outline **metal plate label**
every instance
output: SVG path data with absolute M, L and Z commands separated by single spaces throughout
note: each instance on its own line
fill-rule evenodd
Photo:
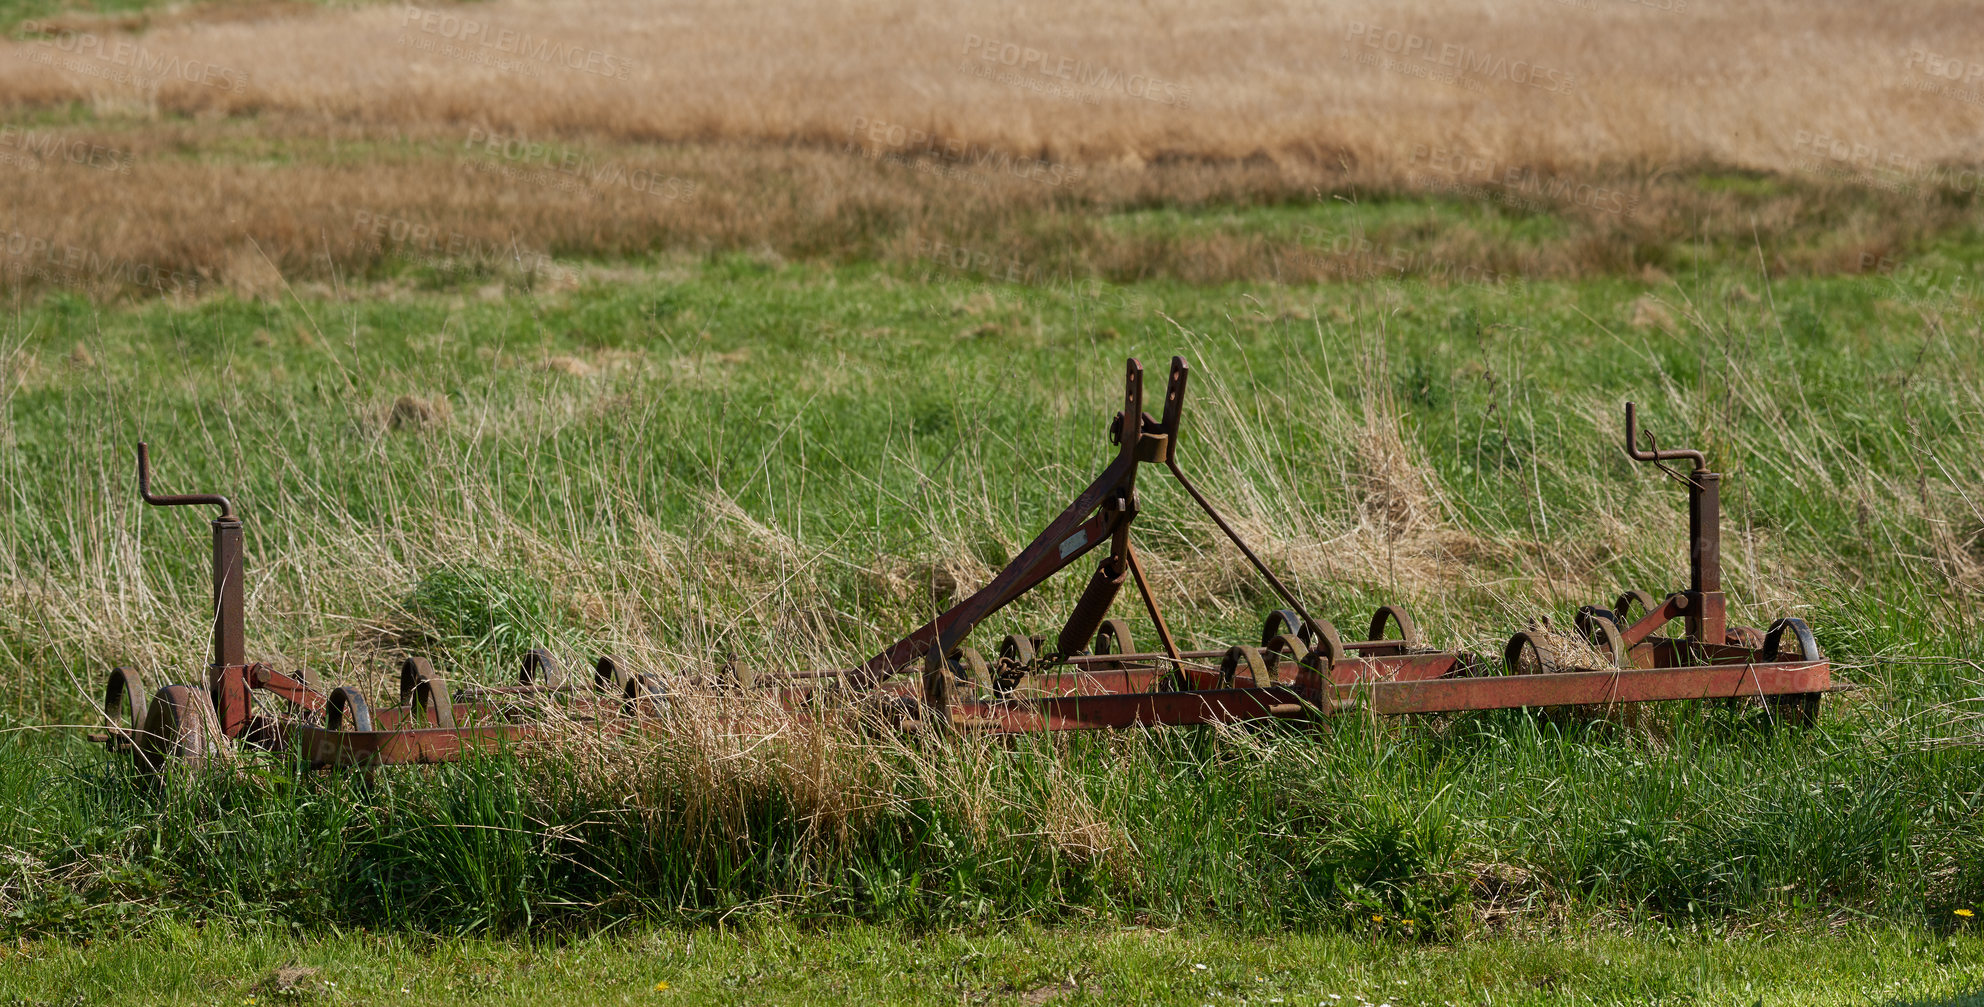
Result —
M 1088 544 L 1087 532 L 1083 528 L 1060 544 L 1060 557 L 1065 558 Z

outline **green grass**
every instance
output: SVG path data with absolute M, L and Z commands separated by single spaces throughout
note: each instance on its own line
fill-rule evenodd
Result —
M 1537 580 L 1564 571 L 1606 593 L 1628 582 L 1662 590 L 1680 578 L 1677 492 L 1615 451 L 1618 403 L 1639 396 L 1655 429 L 1706 446 L 1729 479 L 1730 520 L 1766 553 L 1736 541 L 1730 575 L 1739 599 L 1795 594 L 1828 644 L 1873 651 L 1911 641 L 1942 650 L 1964 641 L 1969 607 L 1924 586 L 1916 561 L 1945 529 L 1961 542 L 1980 527 L 1961 494 L 1974 469 L 1976 342 L 1950 321 L 1926 329 L 1923 315 L 1960 317 L 1966 301 L 1872 277 L 1783 283 L 1762 299 L 1757 281 L 1717 274 L 1655 295 L 1696 298 L 1709 331 L 1673 332 L 1630 325 L 1646 287 L 1624 281 L 1467 287 L 1221 288 L 1092 286 L 1048 294 L 941 279 L 905 286 L 863 271 L 767 271 L 732 262 L 687 279 L 479 303 L 448 294 L 335 304 L 210 304 L 111 311 L 57 298 L 14 324 L 37 369 L 10 397 L 17 540 L 75 550 L 72 532 L 46 523 L 87 484 L 94 508 L 129 502 L 116 487 L 130 443 L 149 431 L 174 483 L 226 487 L 248 505 L 253 538 L 288 535 L 292 516 L 395 537 L 433 518 L 466 519 L 461 479 L 534 534 L 571 535 L 589 551 L 625 549 L 607 516 L 639 515 L 675 527 L 708 511 L 709 491 L 836 557 L 943 558 L 927 537 L 940 531 L 990 565 L 1012 550 L 1098 465 L 1122 356 L 1191 352 L 1207 389 L 1187 451 L 1236 500 L 1244 480 L 1288 498 L 1251 505 L 1259 516 L 1343 524 L 1361 506 L 1356 433 L 1367 390 L 1394 398 L 1413 453 L 1470 534 L 1512 546 L 1515 555 L 1477 559 L 1487 573 Z M 161 512 L 148 561 L 180 589 L 199 584 L 195 526 Z M 1473 568 L 1433 598 L 1435 635 L 1484 641 Z M 378 420 L 400 394 L 448 400 L 459 417 L 438 436 L 384 429 Z M 1175 551 L 1203 533 L 1174 489 L 1155 483 L 1145 527 Z M 905 614 L 864 596 L 853 571 L 827 571 L 837 605 L 870 622 Z M 1368 606 L 1389 584 L 1315 583 L 1333 611 Z M 1207 636 L 1235 634 L 1259 613 L 1214 605 Z M 1585 534 L 1604 516 L 1654 523 L 1647 537 Z M 1790 563 L 1767 585 L 1756 580 L 1754 559 Z M 1849 616 L 1874 596 L 1889 626 Z M 918 508 L 933 491 L 957 503 L 948 515 Z M 239 402 L 203 390 L 222 380 L 239 383 Z M 577 378 L 544 362 L 572 361 L 597 373 Z M 79 345 L 91 366 L 64 363 Z
M 152 12 L 179 7 L 205 7 L 226 8 L 237 0 L 111 0 L 0 0 L 0 27 L 18 29 L 26 22 L 39 21 L 65 15 L 101 15 L 107 17 L 126 15 L 147 15 Z M 325 6 L 355 6 L 370 0 L 308 0 Z M 142 31 L 145 26 L 142 20 L 136 29 Z
M 1361 934 L 1280 935 L 1237 941 L 1225 932 L 1109 926 L 1054 929 L 1022 927 L 911 936 L 867 927 L 658 930 L 580 938 L 569 942 L 450 939 L 354 934 L 305 937 L 279 932 L 173 927 L 141 939 L 98 942 L 87 947 L 43 942 L 10 951 L 0 975 L 0 996 L 13 1003 L 130 1001 L 178 1005 L 284 1004 L 444 1004 L 931 1003 L 1345 1004 L 1650 1005 L 1728 1004 L 1950 1007 L 1981 1002 L 1974 992 L 1984 983 L 1984 944 L 1974 934 L 1933 938 L 1881 926 L 1850 935 L 1801 934 L 1772 940 L 1682 933 L 1654 942 L 1598 933 L 1553 941 L 1486 940 L 1458 948 L 1420 946 Z
M 157 0 L 8 0 L 0 5 L 0 23 L 12 28 L 20 26 L 22 22 L 39 20 L 66 13 L 92 13 L 110 15 L 134 13 L 164 6 Z
M 33 944 L 38 964 L 0 974 L 27 1003 L 150 959 L 181 1002 L 235 1001 L 288 955 L 345 969 L 354 1003 L 423 976 L 421 996 L 497 999 L 558 981 L 521 961 L 571 962 L 570 999 L 642 994 L 665 978 L 689 999 L 851 999 L 1028 991 L 1066 962 L 1094 962 L 1097 1000 L 1205 1002 L 1264 976 L 1289 994 L 1401 974 L 1428 1003 L 1489 986 L 1498 1002 L 1941 1002 L 1976 985 L 1967 911 L 1984 904 L 1984 753 L 1960 702 L 1975 695 L 1983 458 L 1974 292 L 1918 278 L 1965 273 L 1953 254 L 1908 275 L 1780 281 L 1710 270 L 1658 288 L 1624 278 L 1573 284 L 1017 288 L 948 277 L 721 259 L 547 292 L 498 275 L 386 287 L 356 298 L 108 307 L 65 295 L 19 305 L 0 331 L 0 591 L 0 729 L 0 928 Z M 179 792 L 151 793 L 70 732 L 110 663 L 136 662 L 155 684 L 197 677 L 205 652 L 204 518 L 134 506 L 130 445 L 151 440 L 160 491 L 228 491 L 248 521 L 252 655 L 384 698 L 399 654 L 430 652 L 455 680 L 499 681 L 537 638 L 574 659 L 611 647 L 674 670 L 732 655 L 767 667 L 855 661 L 934 608 L 927 569 L 950 563 L 967 583 L 1003 563 L 1102 463 L 1124 355 L 1158 366 L 1179 351 L 1197 368 L 1182 457 L 1324 614 L 1351 628 L 1379 601 L 1406 600 L 1435 641 L 1491 652 L 1530 616 L 1684 579 L 1682 496 L 1667 479 L 1618 455 L 1618 407 L 1634 397 L 1667 443 L 1700 444 L 1727 474 L 1725 576 L 1738 622 L 1801 614 L 1862 693 L 1831 701 L 1816 731 L 1762 730 L 1751 710 L 1673 705 L 1627 720 L 1503 713 L 1292 731 L 1187 732 L 935 748 L 795 737 L 311 777 L 277 757 Z M 1249 639 L 1268 605 L 1174 486 L 1146 481 L 1139 534 L 1188 643 Z M 973 640 L 1050 626 L 1075 590 L 1061 583 L 988 622 Z M 652 950 L 694 936 L 701 958 Z
M 1292 205 L 1194 208 L 1190 210 L 1162 207 L 1118 213 L 1102 219 L 1105 226 L 1140 234 L 1160 234 L 1168 237 L 1240 234 L 1299 241 L 1320 251 L 1356 254 L 1359 240 L 1369 240 L 1376 246 L 1421 239 L 1459 228 L 1468 228 L 1490 241 L 1517 246 L 1562 236 L 1566 230 L 1561 221 L 1546 213 L 1505 212 L 1490 203 L 1432 197 L 1362 200 L 1342 197 Z
M 272 919 L 312 926 L 400 926 L 451 933 L 578 929 L 623 920 L 853 919 L 925 927 L 1100 918 L 1219 922 L 1246 932 L 1322 927 L 1378 930 L 1405 939 L 1458 939 L 1562 916 L 1648 926 L 1733 922 L 1765 928 L 1844 914 L 1952 927 L 1984 902 L 1973 753 L 1908 750 L 1844 726 L 1814 738 L 1757 735 L 1732 719 L 1673 723 L 1657 745 L 1602 725 L 1568 728 L 1505 715 L 1404 733 L 1350 723 L 1323 734 L 1098 738 L 884 754 L 865 763 L 829 754 L 866 807 L 844 809 L 778 772 L 724 776 L 714 798 L 702 780 L 710 768 L 683 754 L 623 755 L 622 772 L 601 783 L 584 759 L 484 760 L 442 769 L 301 778 L 278 757 L 239 778 L 154 795 L 72 743 L 10 745 L 0 788 L 20 811 L 0 840 L 34 857 L 15 869 L 14 929 L 79 936 L 132 931 L 165 919 Z

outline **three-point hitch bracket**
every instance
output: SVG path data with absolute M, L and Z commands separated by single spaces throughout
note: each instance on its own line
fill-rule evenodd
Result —
M 1110 424 L 1109 437 L 1119 450 L 1114 461 L 989 584 L 857 667 L 835 677 L 856 690 L 873 690 L 921 664 L 921 718 L 945 721 L 958 704 L 951 691 L 959 681 L 985 684 L 981 692 L 1004 697 L 1009 687 L 964 640 L 979 623 L 1106 542 L 1109 548 L 1056 636 L 1011 636 L 1000 646 L 1002 674 L 1025 677 L 1067 668 L 1076 680 L 1035 686 L 1106 711 L 1099 716 L 1159 717 L 1128 702 L 1109 707 L 1110 700 L 1134 700 L 1138 690 L 1190 691 L 1231 686 L 1237 675 L 1269 691 L 1292 672 L 1302 682 L 1354 682 L 1376 677 L 1409 678 L 1450 674 L 1462 655 L 1421 649 L 1410 619 L 1399 606 L 1380 607 L 1367 640 L 1344 643 L 1329 622 L 1317 619 L 1183 472 L 1176 457 L 1190 368 L 1180 356 L 1172 358 L 1160 417 L 1145 411 L 1143 366 L 1133 358 L 1126 363 L 1123 407 Z M 1162 465 L 1257 571 L 1286 608 L 1270 616 L 1260 647 L 1240 646 L 1217 652 L 1181 652 L 1160 610 L 1129 534 L 1138 510 L 1136 479 L 1141 465 Z M 1126 625 L 1108 613 L 1127 581 L 1134 581 L 1162 650 L 1154 654 L 1128 654 Z M 1045 722 L 1099 724 L 1050 714 Z M 1383 638 L 1388 621 L 1398 626 L 1399 639 Z
M 1173 358 L 1160 420 L 1143 411 L 1143 368 L 1135 359 L 1127 362 L 1123 408 L 1111 425 L 1112 440 L 1120 447 L 1116 459 L 1008 565 L 983 588 L 844 675 L 849 686 L 869 688 L 919 664 L 923 665 L 925 701 L 937 710 L 946 709 L 950 677 L 947 659 L 976 625 L 1057 572 L 1108 542 L 1110 548 L 1055 641 L 1050 659 L 1081 652 L 1098 631 L 1126 577 L 1133 574 L 1149 603 L 1149 592 L 1130 544 L 1129 530 L 1137 511 L 1136 478 L 1141 463 L 1170 463 L 1181 418 L 1189 370 L 1181 358 Z M 1168 652 L 1177 650 L 1151 608 Z

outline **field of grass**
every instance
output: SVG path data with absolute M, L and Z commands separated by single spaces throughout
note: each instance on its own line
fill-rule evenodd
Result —
M 0 977 L 0 995 L 12 1003 L 109 1002 L 133 998 L 132 973 L 144 974 L 143 1002 L 174 1005 L 309 1004 L 397 1005 L 796 1004 L 827 1002 L 947 1004 L 1227 1004 L 1424 1007 L 1437 1004 L 1562 1005 L 1598 1003 L 1965 1007 L 1984 978 L 1984 942 L 1971 934 L 1936 938 L 1878 925 L 1851 935 L 1806 934 L 1736 943 L 1686 934 L 1652 942 L 1599 934 L 1558 942 L 1484 940 L 1453 949 L 1356 935 L 1267 935 L 1236 942 L 1228 932 L 1114 926 L 934 933 L 906 938 L 891 930 L 857 926 L 808 929 L 780 927 L 600 935 L 568 941 L 512 941 L 349 934 L 312 937 L 228 928 L 167 927 L 141 940 L 110 940 L 86 948 L 43 942 L 12 951 Z
M 962 5 L 495 0 L 463 6 L 267 1 L 0 0 L 0 912 L 0 1003 L 861 1002 L 1468 1004 L 1965 1004 L 1984 994 L 1984 330 L 1980 328 L 1983 24 L 1960 4 L 1512 2 Z M 1735 624 L 1804 618 L 1845 682 L 1807 730 L 1740 702 L 1001 739 L 871 735 L 803 717 L 720 731 L 689 683 L 725 663 L 761 671 L 847 668 L 990 579 L 1106 461 L 1125 356 L 1160 372 L 1174 353 L 1195 368 L 1180 460 L 1312 609 L 1356 637 L 1377 604 L 1406 604 L 1431 643 L 1493 657 L 1511 633 L 1637 587 L 1661 595 L 1685 581 L 1685 495 L 1672 478 L 1622 456 L 1622 403 L 1725 474 L 1723 572 Z M 579 666 L 608 651 L 675 684 L 662 729 L 634 740 L 568 730 L 564 745 L 425 769 L 309 774 L 282 752 L 157 787 L 84 741 L 107 668 L 134 664 L 153 686 L 202 676 L 209 640 L 206 521 L 138 502 L 132 450 L 149 440 L 159 491 L 228 493 L 246 519 L 249 657 L 386 701 L 402 659 L 427 654 L 458 684 L 507 682 L 532 646 Z M 1141 480 L 1138 551 L 1185 647 L 1251 642 L 1274 597 L 1175 484 Z M 1079 591 L 1075 573 L 980 624 L 971 643 L 1054 629 Z
M 1486 7 L 1456 0 L 1218 5 L 1083 0 L 1048 11 L 874 3 L 851 17 L 843 3 L 548 3 L 496 0 L 467 7 L 372 3 L 67 4 L 61 13 L 0 3 L 0 180 L 0 278 L 0 290 L 85 290 L 97 297 L 226 290 L 246 299 L 366 287 L 407 256 L 545 270 L 551 261 L 743 254 L 835 263 L 958 261 L 1028 282 L 1171 279 L 1200 284 L 1332 281 L 1404 273 L 1440 278 L 1674 275 L 1707 261 L 1763 264 L 1775 276 L 1861 273 L 1938 241 L 1972 239 L 1984 156 L 1974 121 L 1984 74 L 1984 35 L 1960 4 L 1887 2 L 1811 10 L 1769 2 L 1523 0 Z
M 1289 971 L 1291 984 L 1423 962 L 1429 999 L 1490 981 L 1463 969 L 1522 950 L 1566 978 L 1507 988 L 1537 1002 L 1719 1001 L 1738 975 L 1675 971 L 1757 955 L 1765 1002 L 1859 1002 L 1897 981 L 1917 1003 L 1972 988 L 1969 914 L 1984 908 L 1984 750 L 1974 717 L 1978 659 L 1980 356 L 1968 257 L 1954 246 L 1884 275 L 1774 281 L 1723 268 L 1676 281 L 1018 286 L 945 271 L 787 265 L 742 258 L 641 266 L 551 292 L 522 275 L 447 272 L 416 260 L 375 296 L 103 306 L 66 294 L 23 304 L 6 328 L 1 654 L 11 688 L 0 758 L 5 924 L 40 956 L 19 983 L 75 982 L 73 941 L 155 956 L 173 926 L 536 936 L 628 931 L 702 943 L 720 927 L 826 927 L 822 941 L 1012 941 L 1015 925 L 1085 936 L 1186 927 L 1207 944 L 1325 958 Z M 1603 717 L 1503 713 L 1277 730 L 914 744 L 803 731 L 766 738 L 711 736 L 685 716 L 664 740 L 376 776 L 301 776 L 281 756 L 185 790 L 151 794 L 60 724 L 84 723 L 103 668 L 133 661 L 155 682 L 196 678 L 205 650 L 204 522 L 136 503 L 130 445 L 151 440 L 160 489 L 232 492 L 249 523 L 250 656 L 383 696 L 399 654 L 428 652 L 458 680 L 499 681 L 536 642 L 576 661 L 609 648 L 671 673 L 731 657 L 764 668 L 845 666 L 991 573 L 1101 464 L 1123 356 L 1175 353 L 1198 370 L 1183 459 L 1320 612 L 1351 626 L 1380 601 L 1405 601 L 1434 641 L 1491 653 L 1526 620 L 1637 587 L 1671 590 L 1685 574 L 1683 497 L 1669 481 L 1619 457 L 1619 402 L 1634 397 L 1669 440 L 1701 444 L 1728 479 L 1724 569 L 1738 622 L 1802 615 L 1858 692 L 1832 698 L 1816 731 L 1768 730 L 1749 710 L 1674 706 Z M 1148 484 L 1139 529 L 1154 578 L 1190 646 L 1250 638 L 1269 599 L 1174 487 Z M 742 994 L 711 986 L 745 965 L 715 959 L 696 996 L 750 1000 L 836 995 L 908 996 L 923 980 L 865 960 Z M 1061 583 L 988 622 L 974 638 L 1046 628 L 1075 591 Z M 184 1003 L 263 979 L 217 963 L 182 975 Z M 1631 964 L 1624 980 L 1576 964 L 1587 940 Z M 1117 983 L 1147 982 L 1133 954 L 1097 971 Z M 1020 990 L 1026 981 L 995 975 L 946 990 Z M 446 955 L 404 967 L 461 984 Z M 1096 999 L 1199 997 L 1189 984 Z M 324 960 L 412 954 L 347 943 Z M 1793 963 L 1813 953 L 1829 964 L 1792 982 Z M 1892 949 L 1947 946 L 1949 965 Z
M 830 0 L 545 3 L 516 0 L 455 4 L 232 2 L 154 5 L 158 16 L 133 23 L 120 11 L 134 0 L 106 0 L 109 18 L 90 18 L 88 1 L 49 21 L 8 0 L 10 39 L 0 42 L 0 97 L 15 107 L 80 102 L 163 117 L 303 116 L 324 126 L 479 126 L 538 139 L 589 134 L 624 140 L 816 145 L 845 143 L 912 152 L 995 150 L 1072 164 L 1252 161 L 1410 170 L 1423 146 L 1505 167 L 1684 166 L 1705 163 L 1788 173 L 1822 165 L 1860 173 L 1909 172 L 1984 159 L 1974 117 L 1984 30 L 1961 2 L 1897 0 L 1814 9 L 1777 0 L 1649 3 L 1251 0 L 1214 6 L 1180 0 L 1074 0 L 1046 9 L 999 3 L 936 7 L 896 0 L 873 0 L 856 13 Z M 82 44 L 75 36 L 91 33 L 133 42 L 133 49 Z
M 221 121 L 152 118 L 101 106 L 65 104 L 21 114 L 19 126 L 0 131 L 0 175 L 29 183 L 0 189 L 0 291 L 82 291 L 101 299 L 232 293 L 246 300 L 368 292 L 412 259 L 450 268 L 536 273 L 550 289 L 629 259 L 742 255 L 845 265 L 881 262 L 909 272 L 952 268 L 1030 285 L 1144 281 L 1302 283 L 1416 276 L 1437 282 L 1625 276 L 1654 281 L 1704 268 L 1764 268 L 1777 277 L 1878 273 L 1930 246 L 1976 247 L 1976 171 L 1898 178 L 1892 190 L 1826 174 L 1654 173 L 1635 166 L 1576 167 L 1425 160 L 1387 167 L 1179 159 L 1131 168 L 1109 162 L 1026 168 L 1001 155 L 948 158 L 911 150 L 869 149 L 858 136 L 803 146 L 721 142 L 659 144 L 588 134 L 528 141 L 475 124 L 337 125 L 270 112 Z

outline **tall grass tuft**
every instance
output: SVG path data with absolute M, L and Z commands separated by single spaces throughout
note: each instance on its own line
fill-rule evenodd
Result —
M 413 637 L 405 643 L 415 649 L 488 659 L 488 663 L 514 665 L 530 650 L 557 641 L 557 616 L 543 586 L 512 570 L 493 568 L 470 562 L 449 562 L 425 573 L 414 586 L 405 605 L 413 627 Z

